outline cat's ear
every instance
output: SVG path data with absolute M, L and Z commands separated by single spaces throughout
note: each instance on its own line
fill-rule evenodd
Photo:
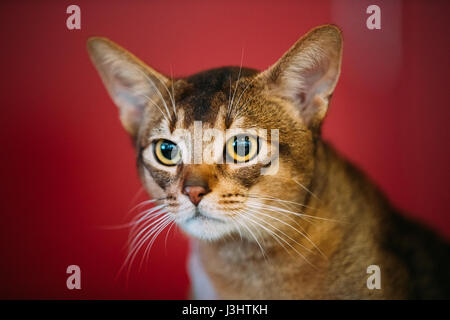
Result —
M 293 103 L 295 110 L 307 125 L 311 127 L 316 127 L 320 125 L 326 113 L 330 98 L 337 83 L 340 72 L 342 49 L 342 41 L 341 32 L 336 26 L 330 25 L 325 25 L 313 29 L 295 43 L 284 55 L 281 59 L 260 75 L 270 92 L 287 99 Z
M 106 87 L 109 94 L 116 105 L 119 109 L 121 122 L 123 126 L 132 136 L 136 136 L 140 125 L 145 107 L 149 105 L 149 101 L 156 101 L 155 94 L 159 92 L 163 92 L 163 87 L 169 85 L 170 81 L 162 75 L 149 67 L 132 54 L 118 45 L 105 38 L 94 37 L 89 39 L 87 43 L 88 52 Z

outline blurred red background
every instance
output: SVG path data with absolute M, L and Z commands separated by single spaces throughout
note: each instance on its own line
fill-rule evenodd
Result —
M 179 298 L 186 298 L 189 281 L 184 267 L 189 244 L 179 230 L 172 231 L 165 246 L 163 234 L 155 244 L 148 264 L 140 273 L 135 267 L 127 284 L 123 277 L 114 278 L 125 257 L 126 230 L 104 230 L 102 226 L 122 223 L 140 186 L 135 169 L 134 153 L 129 139 L 120 125 L 117 113 L 88 57 L 85 48 L 86 38 L 95 35 L 106 36 L 122 45 L 159 71 L 180 76 L 223 65 L 239 65 L 244 47 L 244 65 L 262 70 L 274 62 L 306 31 L 320 24 L 335 23 L 344 30 L 343 71 L 324 126 L 324 136 L 377 182 L 395 205 L 449 237 L 450 229 L 448 191 L 449 135 L 448 76 L 450 72 L 449 53 L 448 1 L 250 1 L 229 1 L 8 1 L 0 3 L 1 79 L 0 136 L 1 141 L 0 194 L 0 298 Z M 82 290 L 67 290 L 65 269 L 72 264 L 80 265 L 82 274 Z M 66 27 L 66 7 L 75 3 L 81 7 L 81 30 L 70 31 Z M 382 30 L 368 30 L 366 9 L 372 3 L 381 7 Z

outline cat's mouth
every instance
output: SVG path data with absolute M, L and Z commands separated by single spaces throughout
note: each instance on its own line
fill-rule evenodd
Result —
M 194 215 L 186 220 L 186 222 L 197 221 L 211 221 L 223 223 L 226 222 L 221 219 L 220 219 L 206 215 L 203 213 L 197 208 L 196 207 Z
M 220 216 L 221 212 L 215 213 L 215 212 L 196 207 L 191 209 L 192 211 L 183 213 L 186 214 L 185 218 L 180 217 L 179 226 L 189 235 L 199 239 L 208 240 L 217 240 L 234 231 L 234 224 L 230 224 L 225 217 Z

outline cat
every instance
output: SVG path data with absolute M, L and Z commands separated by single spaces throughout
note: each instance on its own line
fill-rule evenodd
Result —
M 132 233 L 132 250 L 137 251 L 152 234 L 175 222 L 191 239 L 191 256 L 189 260 L 192 298 L 203 299 L 411 299 L 450 298 L 450 247 L 446 242 L 425 227 L 408 219 L 392 207 L 376 186 L 321 138 L 321 126 L 340 74 L 343 43 L 340 29 L 333 25 L 324 25 L 313 29 L 297 41 L 278 61 L 265 71 L 239 67 L 222 67 L 175 79 L 167 77 L 149 67 L 129 52 L 107 39 L 96 37 L 88 39 L 88 52 L 120 114 L 120 119 L 136 148 L 138 172 L 145 188 L 152 197 L 155 207 L 138 218 L 144 224 Z M 212 162 L 192 161 L 192 140 L 211 153 Z M 234 132 L 226 139 L 208 139 L 195 133 L 196 129 Z M 260 137 L 249 132 L 254 128 L 279 131 L 276 139 L 271 135 Z M 375 288 L 370 286 L 370 265 L 378 269 Z M 263 170 L 272 167 L 274 171 L 263 174 Z

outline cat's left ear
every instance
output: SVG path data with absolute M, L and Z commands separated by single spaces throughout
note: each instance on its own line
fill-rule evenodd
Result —
M 283 57 L 268 69 L 260 74 L 266 86 L 271 93 L 275 94 L 287 99 L 293 103 L 295 111 L 310 128 L 319 127 L 326 113 L 331 96 L 337 83 L 340 72 L 342 49 L 342 42 L 341 31 L 336 26 L 330 25 L 326 25 L 315 28 L 309 32 L 299 40 L 285 53 Z

